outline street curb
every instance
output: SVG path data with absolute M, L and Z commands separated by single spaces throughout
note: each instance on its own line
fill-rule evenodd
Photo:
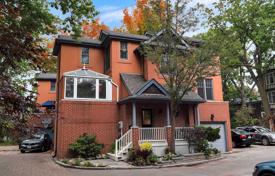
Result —
M 0 152 L 6 152 L 15 151 L 19 151 L 19 149 L 15 149 L 17 150 L 0 150 Z
M 74 166 L 66 164 L 60 161 L 55 158 L 52 157 L 52 160 L 57 164 L 63 167 L 68 168 L 76 169 L 91 170 L 124 170 L 141 169 L 158 169 L 165 168 L 180 167 L 184 166 L 189 167 L 198 165 L 211 162 L 214 161 L 220 160 L 226 158 L 222 156 L 220 157 L 207 160 L 203 160 L 186 163 L 181 163 L 165 165 L 146 166 L 140 166 L 122 167 L 90 167 Z

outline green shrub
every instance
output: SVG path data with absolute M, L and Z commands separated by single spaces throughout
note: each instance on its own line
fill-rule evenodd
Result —
M 156 164 L 158 161 L 158 157 L 156 155 L 152 154 L 151 155 L 147 157 L 147 163 L 150 164 Z
M 92 135 L 83 134 L 83 135 L 78 138 L 75 143 L 69 145 L 69 151 L 75 156 L 85 158 L 94 158 L 100 154 L 101 150 L 102 150 L 104 145 L 102 144 L 98 144 L 96 141 L 96 137 Z
M 136 158 L 135 159 L 133 163 L 134 165 L 139 166 L 145 166 L 147 163 L 145 159 L 144 161 L 144 158 L 140 156 L 139 156 Z

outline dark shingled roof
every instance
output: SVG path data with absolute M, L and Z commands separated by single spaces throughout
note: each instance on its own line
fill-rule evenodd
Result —
M 128 92 L 130 95 L 134 95 L 142 86 L 146 84 L 146 80 L 144 79 L 143 75 L 131 74 L 122 73 L 120 74 L 123 82 L 128 91 Z
M 125 98 L 122 100 L 120 101 L 126 101 L 132 99 L 130 98 L 139 99 L 152 99 L 150 100 L 156 99 L 163 100 L 167 100 L 167 96 L 161 95 L 151 94 L 153 95 L 148 94 L 144 94 L 136 96 L 135 96 L 138 91 L 145 85 L 149 82 L 144 79 L 143 75 L 134 74 L 122 73 L 121 72 L 121 77 L 124 84 L 130 96 Z M 186 93 L 183 98 L 182 101 L 188 103 L 201 103 L 206 101 L 195 92 L 190 91 Z
M 87 47 L 101 47 L 102 43 L 100 40 L 87 38 L 82 37 L 80 38 L 75 39 L 70 36 L 60 35 L 55 40 L 55 42 L 53 50 L 53 55 L 57 56 L 60 49 L 61 44 L 68 44 L 75 45 L 79 45 Z
M 142 41 L 150 39 L 147 36 L 143 35 L 139 35 L 127 33 L 118 32 L 106 30 L 102 30 L 99 38 L 100 40 L 104 39 L 104 35 L 111 36 L 109 37 L 113 38 L 128 39 Z
M 35 78 L 37 79 L 35 80 L 56 80 L 56 73 L 38 73 L 40 74 L 36 74 Z

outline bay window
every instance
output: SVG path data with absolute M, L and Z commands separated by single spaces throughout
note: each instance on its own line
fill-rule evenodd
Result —
M 111 100 L 112 98 L 112 85 L 110 80 L 108 79 L 104 79 L 88 77 L 67 77 L 69 76 L 65 77 L 65 99 L 81 99 L 102 100 Z

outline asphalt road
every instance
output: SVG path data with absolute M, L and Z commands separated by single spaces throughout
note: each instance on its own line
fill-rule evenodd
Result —
M 181 176 L 185 175 L 192 176 L 251 176 L 255 163 L 271 160 L 275 160 L 275 146 L 261 146 L 257 145 L 250 148 L 244 148 L 238 149 L 232 154 L 228 154 L 224 155 L 226 158 L 222 160 L 191 167 L 180 167 L 160 169 L 132 170 L 106 170 L 102 171 L 84 170 L 72 169 L 64 168 L 56 164 L 52 161 L 49 153 L 28 153 L 22 154 L 18 152 L 0 152 L 0 176 L 140 176 L 138 175 L 145 176 Z

